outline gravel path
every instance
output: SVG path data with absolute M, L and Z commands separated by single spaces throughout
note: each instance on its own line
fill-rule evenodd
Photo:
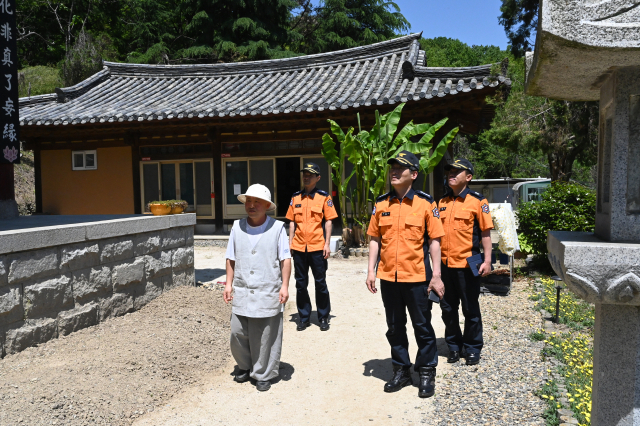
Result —
M 539 355 L 543 346 L 543 342 L 532 342 L 527 335 L 540 328 L 540 315 L 533 310 L 533 303 L 527 299 L 530 294 L 529 285 L 526 281 L 514 282 L 510 296 L 481 296 L 485 343 L 481 363 L 476 366 L 468 367 L 459 363 L 453 365 L 449 374 L 439 382 L 439 393 L 432 423 L 439 426 L 460 425 L 545 425 L 541 416 L 544 409 L 544 402 L 532 393 L 541 388 L 546 378 L 546 368 Z

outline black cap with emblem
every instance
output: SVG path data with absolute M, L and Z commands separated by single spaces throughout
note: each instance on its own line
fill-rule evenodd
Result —
M 317 164 L 309 162 L 305 163 L 304 162 L 304 166 L 301 172 L 307 171 L 313 173 L 317 175 L 320 175 L 320 168 Z
M 419 171 L 419 161 L 417 157 L 412 153 L 408 151 L 404 150 L 399 152 L 396 156 L 392 158 L 387 161 L 388 164 L 392 164 L 396 163 L 406 167 L 413 171 Z
M 452 164 L 448 164 L 444 166 L 444 170 L 447 171 L 453 169 L 468 170 L 472 176 L 474 173 L 474 169 L 470 161 L 469 161 L 465 159 L 456 159 Z

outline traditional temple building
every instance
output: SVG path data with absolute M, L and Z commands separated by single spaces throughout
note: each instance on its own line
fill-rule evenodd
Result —
M 502 75 L 491 75 L 491 65 L 462 68 L 429 68 L 419 44 L 419 33 L 376 44 L 328 53 L 276 60 L 205 65 L 148 65 L 105 62 L 103 70 L 73 87 L 56 89 L 56 93 L 20 99 L 21 138 L 35 153 L 35 167 L 37 211 L 51 214 L 143 214 L 149 201 L 160 199 L 185 199 L 196 214 L 200 229 L 220 228 L 245 214 L 236 196 L 253 183 L 261 183 L 269 187 L 278 206 L 276 217 L 284 217 L 292 193 L 300 189 L 300 170 L 303 162 L 314 161 L 324 168 L 319 188 L 331 191 L 330 169 L 321 154 L 321 136 L 330 130 L 326 119 L 332 119 L 345 126 L 357 126 L 356 113 L 360 114 L 363 130 L 372 128 L 376 109 L 383 115 L 405 101 L 401 125 L 409 121 L 434 123 L 445 117 L 449 118 L 447 125 L 435 135 L 434 142 L 456 125 L 462 133 L 476 133 L 491 122 L 494 111 L 485 99 L 510 82 Z M 438 195 L 442 188 L 431 179 L 431 191 Z M 433 176 L 443 176 L 440 167 Z

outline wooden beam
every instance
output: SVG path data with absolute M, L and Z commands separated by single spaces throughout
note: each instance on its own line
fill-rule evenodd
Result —
M 140 168 L 139 134 L 131 132 L 133 133 L 128 134 L 124 143 L 131 146 L 132 162 L 133 190 L 134 212 L 136 214 L 142 214 L 141 199 L 142 201 L 141 189 Z
M 33 151 L 34 153 L 34 175 L 35 197 L 35 213 L 43 213 L 42 196 L 42 186 L 41 153 L 40 149 L 36 147 Z

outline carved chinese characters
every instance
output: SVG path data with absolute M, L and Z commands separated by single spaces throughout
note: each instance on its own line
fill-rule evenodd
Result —
M 18 102 L 17 58 L 16 33 L 15 0 L 0 0 L 0 87 L 0 128 L 1 132 L 0 147 L 0 163 L 12 163 L 16 164 L 20 162 L 19 125 Z

